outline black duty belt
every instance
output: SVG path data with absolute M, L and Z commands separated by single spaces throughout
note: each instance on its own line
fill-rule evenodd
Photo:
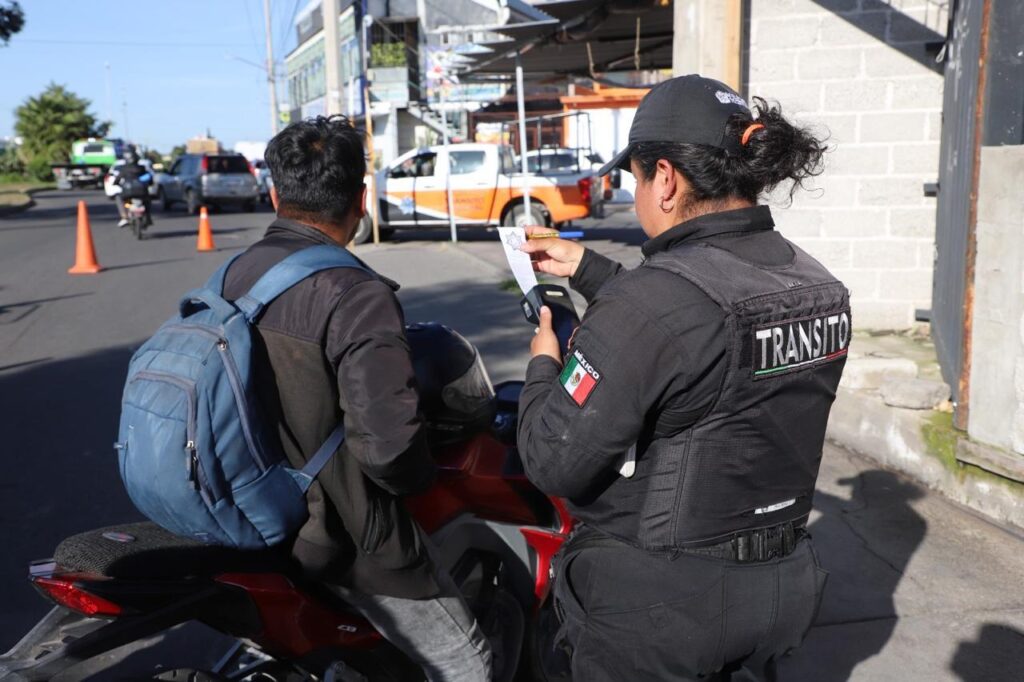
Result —
M 728 540 L 712 545 L 682 548 L 683 553 L 700 555 L 746 563 L 766 561 L 787 556 L 794 551 L 800 539 L 806 535 L 805 528 L 788 522 L 777 526 L 738 533 Z

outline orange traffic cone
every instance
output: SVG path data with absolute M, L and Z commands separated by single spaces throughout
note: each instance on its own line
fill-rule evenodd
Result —
M 100 272 L 103 268 L 97 261 L 94 248 L 87 209 L 85 201 L 78 201 L 76 253 L 75 264 L 68 270 L 69 274 L 94 274 Z
M 197 251 L 214 251 L 215 247 L 207 209 L 204 205 L 200 210 L 199 228 L 197 244 Z

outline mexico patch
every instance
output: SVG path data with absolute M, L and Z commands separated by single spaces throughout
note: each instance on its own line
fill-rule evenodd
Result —
M 777 323 L 771 326 L 753 328 L 753 354 L 752 371 L 754 379 L 763 379 L 789 372 L 811 368 L 819 364 L 836 360 L 846 356 L 851 335 L 851 323 L 849 310 Z
M 601 378 L 600 374 L 585 358 L 579 350 L 574 350 L 559 378 L 563 387 L 573 400 L 581 407 L 583 406 Z

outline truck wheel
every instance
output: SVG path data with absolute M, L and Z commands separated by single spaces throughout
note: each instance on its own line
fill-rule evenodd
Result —
M 536 202 L 531 202 L 529 214 L 528 216 L 523 204 L 516 205 L 506 214 L 502 222 L 503 226 L 510 227 L 524 227 L 532 225 L 537 226 L 545 226 L 547 222 L 543 212 Z
M 187 189 L 185 193 L 185 200 L 187 212 L 190 215 L 194 215 L 198 214 L 200 205 L 193 189 Z

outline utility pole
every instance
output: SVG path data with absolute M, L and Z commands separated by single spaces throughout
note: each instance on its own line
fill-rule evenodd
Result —
M 270 0 L 264 0 L 265 37 L 266 45 L 266 62 L 267 78 L 269 86 L 271 124 L 271 131 L 272 135 L 276 135 L 278 131 L 278 112 L 276 90 L 276 82 L 271 29 L 270 8 Z
M 673 77 L 695 73 L 719 80 L 738 90 L 741 84 L 741 66 L 742 0 L 675 0 L 673 7 Z
M 111 66 L 109 62 L 105 62 L 105 80 L 106 102 L 106 107 L 107 119 L 113 126 L 114 118 L 112 99 L 111 70 Z
M 326 111 L 328 116 L 343 113 L 341 102 L 341 83 L 339 25 L 339 0 L 322 0 L 322 10 L 324 30 Z

